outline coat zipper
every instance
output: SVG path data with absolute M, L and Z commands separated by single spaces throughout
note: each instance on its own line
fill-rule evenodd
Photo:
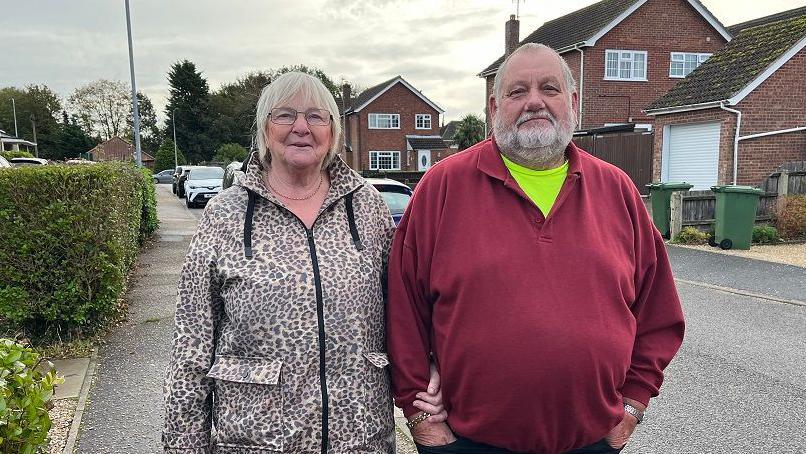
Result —
M 324 320 L 323 295 L 322 291 L 321 278 L 313 233 L 313 227 L 309 229 L 301 219 L 288 209 L 276 203 L 271 202 L 280 209 L 286 211 L 292 216 L 298 220 L 305 230 L 314 274 L 314 278 L 316 297 L 318 332 L 319 354 L 320 363 L 319 370 L 320 386 L 322 401 L 322 437 L 321 454 L 327 454 L 329 434 L 329 403 L 327 387 L 325 346 L 326 338 Z M 335 200 L 323 210 L 317 216 L 312 225 L 315 226 L 321 214 L 326 212 L 336 204 L 341 198 Z M 354 192 L 361 188 L 357 188 L 350 192 Z
M 326 340 L 325 333 L 323 307 L 323 301 L 321 279 L 315 242 L 313 235 L 313 230 L 306 227 L 306 232 L 313 269 L 316 294 L 316 304 L 318 327 L 319 356 L 320 362 L 319 373 L 322 402 L 322 445 L 321 450 L 322 454 L 326 454 L 329 435 L 329 405 L 326 375 L 326 367 L 325 344 Z

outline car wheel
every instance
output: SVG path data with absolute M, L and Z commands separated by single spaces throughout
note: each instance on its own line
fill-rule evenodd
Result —
M 159 180 L 157 178 L 153 178 L 154 184 L 159 184 Z

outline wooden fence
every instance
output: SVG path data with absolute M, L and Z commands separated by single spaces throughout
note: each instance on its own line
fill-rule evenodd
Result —
M 649 194 L 646 185 L 652 181 L 652 173 L 653 133 L 627 133 L 625 134 L 617 134 L 582 136 L 574 137 L 574 142 L 581 148 L 591 154 L 624 170 L 632 180 L 641 194 Z
M 792 162 L 785 164 L 765 179 L 761 186 L 762 192 L 759 199 L 755 223 L 768 223 L 774 220 L 776 214 L 787 195 L 806 194 L 806 162 Z M 671 232 L 672 238 L 682 227 L 692 226 L 702 230 L 709 230 L 714 225 L 716 197 L 712 191 L 686 191 L 673 193 L 672 206 L 672 219 Z

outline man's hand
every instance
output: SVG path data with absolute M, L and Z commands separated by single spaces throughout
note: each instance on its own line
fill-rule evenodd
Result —
M 623 447 L 628 442 L 638 423 L 636 418 L 625 411 L 622 421 L 607 434 L 605 438 L 609 445 L 614 448 L 619 449 Z M 641 403 L 631 399 L 625 398 L 624 402 L 629 404 L 641 411 L 644 411 L 646 407 Z
M 415 443 L 425 446 L 442 446 L 456 441 L 456 437 L 446 423 L 442 422 L 438 423 L 431 423 L 429 419 L 418 424 L 410 430 Z
M 430 367 L 430 381 L 426 392 L 420 392 L 416 394 L 417 400 L 412 403 L 416 408 L 432 415 L 425 421 L 432 423 L 446 422 L 447 418 L 447 413 L 444 408 L 440 384 L 440 376 L 433 362 Z

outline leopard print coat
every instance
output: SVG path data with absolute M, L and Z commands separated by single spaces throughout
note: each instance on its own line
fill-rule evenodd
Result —
M 262 166 L 254 159 L 242 181 L 211 200 L 204 212 L 183 266 L 178 291 L 173 350 L 165 386 L 165 429 L 163 433 L 164 452 L 189 454 L 304 453 L 392 453 L 394 449 L 393 412 L 385 349 L 385 269 L 394 226 L 389 210 L 378 192 L 338 158 L 328 167 L 332 185 L 313 227 L 310 231 L 265 187 L 261 178 Z M 253 198 L 252 220 L 248 223 L 249 199 Z

